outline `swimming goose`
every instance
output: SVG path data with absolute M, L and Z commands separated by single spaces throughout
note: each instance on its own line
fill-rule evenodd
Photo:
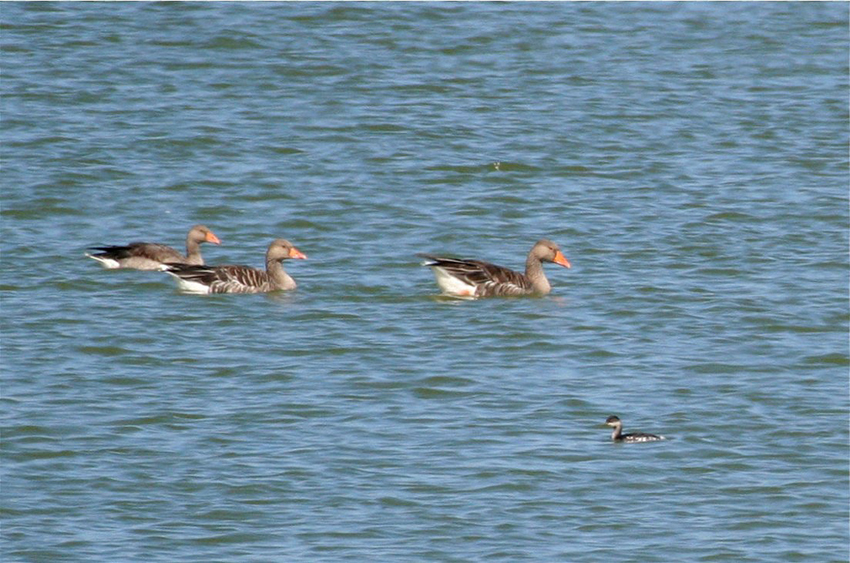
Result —
M 643 433 L 635 433 L 623 434 L 622 431 L 623 424 L 619 417 L 611 415 L 607 418 L 605 424 L 614 428 L 612 435 L 612 440 L 616 442 L 635 443 L 665 440 L 666 438 L 658 435 Z
M 187 256 L 183 256 L 180 252 L 169 246 L 156 243 L 134 242 L 124 246 L 113 246 L 93 247 L 89 249 L 102 251 L 94 254 L 85 253 L 87 256 L 101 263 L 104 268 L 111 269 L 125 268 L 143 270 L 160 270 L 168 263 L 183 263 L 197 265 L 204 264 L 200 249 L 200 244 L 206 242 L 217 244 L 221 243 L 217 236 L 208 228 L 203 225 L 195 225 L 189 232 L 186 239 Z
M 198 266 L 183 264 L 173 264 L 166 267 L 165 271 L 176 278 L 181 289 L 194 293 L 261 293 L 282 290 L 293 290 L 296 286 L 296 281 L 283 270 L 282 261 L 286 259 L 307 259 L 306 255 L 301 252 L 287 240 L 277 239 L 270 244 L 266 253 L 266 271 L 242 265 Z
M 440 257 L 428 254 L 418 254 L 427 259 L 423 264 L 432 268 L 438 285 L 445 295 L 470 298 L 496 296 L 545 295 L 552 290 L 543 270 L 542 262 L 552 262 L 567 268 L 572 266 L 555 243 L 546 239 L 542 239 L 536 243 L 527 256 L 525 274 L 483 261 Z

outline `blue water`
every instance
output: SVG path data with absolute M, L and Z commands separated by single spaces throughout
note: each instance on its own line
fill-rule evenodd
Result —
M 0 99 L 2 382 L 0 389 L 0 546 L 3 561 L 730 561 L 846 561 L 850 544 L 848 278 L 849 12 L 847 3 L 278 3 L 4 3 L 0 9 Z M 285 236 L 310 257 L 286 265 L 300 287 L 279 295 L 186 296 L 160 272 L 106 271 L 83 255 L 87 247 L 147 240 L 178 246 L 193 223 L 207 224 L 224 243 L 204 246 L 206 262 L 261 265 L 269 241 Z M 574 268 L 546 267 L 553 290 L 547 298 L 444 300 L 416 252 L 445 253 L 521 268 L 530 246 L 544 235 L 559 243 Z M 617 446 L 602 422 L 615 413 L 630 430 L 665 434 L 667 442 Z

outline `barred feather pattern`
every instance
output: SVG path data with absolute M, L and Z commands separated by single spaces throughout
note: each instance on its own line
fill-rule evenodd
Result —
M 96 250 L 101 252 L 85 255 L 100 262 L 107 268 L 128 268 L 142 270 L 162 270 L 167 263 L 183 263 L 195 265 L 204 265 L 200 249 L 200 243 L 207 242 L 221 243 L 217 237 L 206 227 L 202 225 L 196 225 L 189 231 L 186 241 L 187 255 L 185 256 L 170 246 L 158 243 L 140 242 L 134 242 L 127 245 L 115 245 L 96 247 L 91 247 L 90 250 Z
M 208 293 L 262 293 L 284 289 L 286 284 L 277 282 L 267 273 L 258 269 L 243 265 L 209 266 L 194 266 L 183 264 L 169 264 L 166 272 L 184 281 L 208 287 Z M 294 287 L 294 280 L 291 285 Z
M 418 254 L 428 260 L 422 264 L 431 267 L 434 272 L 437 283 L 445 294 L 465 298 L 497 296 L 546 295 L 552 290 L 542 266 L 542 262 L 550 262 L 568 268 L 572 266 L 555 243 L 547 239 L 540 239 L 532 248 L 527 255 L 524 274 L 491 263 L 475 260 L 447 258 L 426 254 Z
M 534 288 L 528 277 L 521 273 L 490 263 L 482 261 L 445 258 L 422 254 L 429 261 L 424 264 L 433 268 L 439 268 L 461 281 L 475 288 L 475 297 L 528 295 L 534 293 Z
M 86 253 L 86 256 L 98 261 L 105 267 L 109 269 L 125 268 L 141 270 L 161 270 L 164 264 L 170 262 L 188 262 L 187 258 L 171 247 L 162 244 L 138 242 L 123 246 L 113 246 L 93 247 L 92 250 L 98 250 L 102 252 L 92 254 Z M 204 263 L 198 254 L 199 263 Z
M 306 255 L 302 253 L 288 241 L 283 239 L 276 239 L 270 244 L 266 253 L 266 271 L 242 265 L 204 266 L 194 266 L 183 264 L 170 264 L 164 270 L 176 278 L 183 289 L 193 292 L 208 293 L 261 293 L 274 291 L 295 289 L 297 283 L 283 270 L 282 261 L 289 258 L 306 259 Z
M 213 269 L 217 278 L 210 284 L 211 293 L 260 293 L 274 290 L 273 284 L 267 273 L 257 269 L 245 266 L 224 266 Z
M 185 262 L 186 258 L 182 254 L 172 247 L 163 244 L 139 242 L 135 242 L 124 246 L 114 246 L 94 247 L 91 249 L 102 251 L 95 256 L 101 256 L 117 260 L 123 260 L 131 258 L 142 258 L 162 263 L 175 262 Z

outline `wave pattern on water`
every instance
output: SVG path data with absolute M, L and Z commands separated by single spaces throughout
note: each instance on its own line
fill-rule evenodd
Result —
M 848 6 L 840 3 L 478 4 L 124 4 L 6 3 L 0 15 L 2 35 L 2 357 L 0 500 L 3 560 L 196 561 L 285 560 L 845 561 L 848 543 L 848 165 Z M 286 265 L 300 286 L 287 295 L 189 297 L 160 273 L 103 270 L 82 255 L 87 246 L 147 239 L 175 244 L 199 221 L 213 228 L 224 244 L 203 251 L 208 262 L 260 265 L 272 238 L 288 237 L 311 258 Z M 544 235 L 560 243 L 574 267 L 546 269 L 554 291 L 547 298 L 462 301 L 439 298 L 430 270 L 420 267 L 417 252 L 444 252 L 521 268 L 530 245 Z M 641 446 L 612 444 L 604 419 L 619 414 L 628 429 L 664 434 L 669 441 Z

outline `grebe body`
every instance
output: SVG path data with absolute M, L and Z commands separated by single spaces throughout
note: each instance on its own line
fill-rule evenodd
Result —
M 611 438 L 614 442 L 633 443 L 648 442 L 665 440 L 666 438 L 663 436 L 645 433 L 630 433 L 626 434 L 622 433 L 623 424 L 619 417 L 611 415 L 607 419 L 605 424 L 614 428 Z

